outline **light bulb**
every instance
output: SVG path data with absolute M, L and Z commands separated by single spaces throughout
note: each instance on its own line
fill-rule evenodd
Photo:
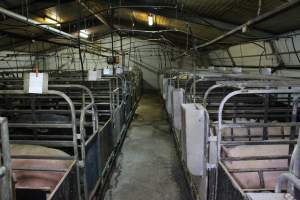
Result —
M 151 14 L 149 15 L 148 16 L 148 24 L 149 26 L 153 26 L 154 22 L 153 16 Z

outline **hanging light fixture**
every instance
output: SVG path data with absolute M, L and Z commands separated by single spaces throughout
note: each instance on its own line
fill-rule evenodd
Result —
M 84 38 L 88 38 L 89 36 L 89 32 L 88 34 L 87 30 L 80 30 L 79 35 L 80 37 Z
M 152 14 L 149 14 L 148 17 L 148 24 L 149 26 L 153 26 L 154 22 L 154 19 Z

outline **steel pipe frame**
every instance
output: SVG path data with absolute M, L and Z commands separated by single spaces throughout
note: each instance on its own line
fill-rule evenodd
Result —
M 85 144 L 86 146 L 85 137 L 85 132 L 84 128 L 85 120 L 85 115 L 88 110 L 88 109 L 92 108 L 93 122 L 93 133 L 90 137 L 89 140 L 97 134 L 99 130 L 98 125 L 98 118 L 97 109 L 95 106 L 94 102 L 94 98 L 91 92 L 87 87 L 79 85 L 52 85 L 48 87 L 59 88 L 78 88 L 86 90 L 93 102 L 86 106 L 81 110 L 80 125 L 80 133 L 81 147 L 81 151 L 83 163 L 86 163 L 85 162 Z M 20 123 L 19 127 L 24 127 L 25 125 L 29 127 L 50 127 L 50 125 L 48 124 L 35 124 L 29 125 Z M 84 175 L 85 199 L 89 198 L 88 197 L 87 190 L 86 176 L 84 171 Z M 58 128 L 64 127 L 68 127 L 70 128 L 73 126 L 69 126 L 61 124 L 54 124 L 53 127 Z M 58 143 L 62 143 L 60 142 L 55 142 L 49 141 L 45 143 L 51 143 L 55 144 Z M 59 157 L 55 157 L 52 159 L 59 159 Z M 14 126 L 15 128 L 15 124 L 13 124 Z M 84 164 L 83 165 L 82 167 L 84 167 Z M 48 156 L 47 159 L 49 159 Z
M 86 106 L 89 108 L 92 108 L 93 125 L 93 129 L 94 131 L 98 130 L 98 123 L 97 124 L 96 121 L 98 122 L 98 119 L 97 108 L 95 106 L 95 100 L 93 95 L 91 91 L 86 86 L 73 84 L 59 85 L 58 85 L 55 84 L 47 86 L 50 88 L 77 88 L 85 90 L 90 97 L 91 101 L 90 105 Z M 85 111 L 86 113 L 88 109 L 83 105 Z M 81 125 L 83 126 L 84 122 L 85 121 L 80 121 Z M 83 114 L 81 110 L 81 112 L 81 117 Z M 54 125 L 56 126 L 61 126 L 59 125 Z M 61 127 L 57 127 L 59 128 Z
M 103 81 L 111 81 L 109 80 L 114 79 L 114 77 L 108 77 L 105 79 L 103 79 L 96 82 Z M 17 80 L 10 80 L 13 81 L 17 81 L 21 83 L 23 81 L 19 80 L 15 79 Z M 60 81 L 59 79 L 54 79 L 51 81 L 56 81 L 54 82 Z M 124 82 L 124 78 L 123 78 L 119 76 L 119 79 L 123 80 L 121 81 Z M 11 81 L 9 80 L 5 79 L 7 80 L 1 80 L 5 82 L 6 81 Z M 70 80 L 67 81 L 74 81 L 74 79 L 70 79 Z M 62 81 L 65 82 L 66 80 L 64 79 L 65 80 L 61 80 Z M 49 86 L 51 86 L 50 84 Z M 124 83 L 123 84 L 124 86 Z
M 85 122 L 85 115 L 88 111 L 91 107 L 92 108 L 92 112 L 93 128 L 93 134 L 97 133 L 99 129 L 98 118 L 98 113 L 97 108 L 95 104 L 95 99 L 93 95 L 91 90 L 87 87 L 82 85 L 71 84 L 68 84 L 64 85 L 49 85 L 50 89 L 51 87 L 56 88 L 79 88 L 85 90 L 90 97 L 91 101 L 89 105 L 85 106 L 83 104 L 83 107 L 81 111 L 80 120 L 80 131 L 82 136 L 85 136 L 84 126 Z
M 227 74 L 229 75 L 218 76 L 214 77 L 208 76 L 210 77 L 200 76 L 197 78 L 196 83 L 203 81 L 203 82 L 208 81 L 216 81 L 217 85 L 212 85 L 210 89 L 209 87 L 204 96 L 203 100 L 204 99 L 202 103 L 205 105 L 209 94 L 211 91 L 217 88 L 226 86 L 235 88 L 234 87 L 238 88 L 254 86 L 258 88 L 263 88 L 269 86 L 269 87 L 280 86 L 296 86 L 300 85 L 300 82 L 296 80 L 283 78 L 275 77 L 265 77 L 259 76 L 259 77 L 247 75 L 243 77 L 243 79 L 235 81 L 225 81 L 234 78 L 238 78 L 234 75 Z M 188 84 L 187 83 L 193 81 L 195 82 L 193 78 L 191 78 L 187 81 L 186 86 Z M 261 81 L 262 78 L 266 78 L 270 80 L 267 81 Z M 261 82 L 254 81 L 252 80 L 256 78 Z M 192 83 L 191 88 L 193 87 Z
M 292 123 L 289 125 L 293 126 L 296 125 L 300 125 L 300 123 Z M 219 87 L 223 86 L 221 83 L 220 86 L 218 84 L 218 88 Z M 271 124 L 277 126 L 278 126 L 278 124 Z M 238 184 L 236 183 L 238 182 L 234 181 L 235 184 Z M 281 126 L 283 125 L 281 124 L 279 125 Z M 241 187 L 240 190 L 241 191 L 242 191 Z M 228 174 L 230 174 L 229 171 Z M 290 92 L 289 90 L 288 92 Z M 206 96 L 208 96 L 207 94 Z M 236 143 L 235 145 L 237 145 Z M 300 92 L 300 91 L 299 90 L 299 92 Z M 269 125 L 270 125 L 270 124 L 269 123 Z M 285 125 L 285 124 L 284 123 L 284 125 Z M 280 140 L 280 142 L 281 142 L 281 141 Z M 294 142 L 295 144 L 295 141 Z M 257 142 L 256 141 L 256 143 L 257 143 Z
M 224 167 L 223 164 L 220 161 L 219 163 L 224 169 L 228 176 L 231 181 L 232 181 L 233 185 L 235 185 L 237 190 L 238 191 L 242 194 L 241 195 L 245 197 L 245 193 L 243 193 L 247 191 L 242 189 L 241 188 L 235 180 L 231 175 L 230 173 L 225 166 Z M 234 146 L 238 145 L 242 145 L 240 143 L 242 142 L 236 142 L 235 141 Z M 248 143 L 251 144 L 249 143 L 255 144 L 253 143 L 257 144 L 261 144 L 263 143 L 256 142 L 252 143 L 254 142 L 248 142 L 247 145 Z M 300 125 L 299 122 L 298 125 Z
M 112 116 L 115 109 L 116 109 L 115 104 L 115 94 L 117 98 L 116 99 L 117 107 L 122 104 L 124 103 L 124 96 L 123 94 L 125 89 L 124 88 L 126 83 L 126 79 L 121 76 L 115 75 L 117 76 L 112 76 L 102 77 L 102 79 L 115 80 L 116 80 L 116 84 L 115 82 L 117 89 L 116 87 L 113 91 L 110 85 L 111 91 L 110 89 L 111 99 L 111 106 L 112 104 L 111 110 Z M 119 91 L 121 90 L 119 86 L 119 78 L 121 82 L 122 94 L 121 104 L 120 101 L 120 95 Z
M 220 157 L 220 152 L 222 130 L 224 128 L 229 128 L 258 127 L 266 127 L 270 126 L 274 127 L 279 126 L 289 126 L 291 127 L 300 125 L 300 122 L 279 123 L 275 122 L 269 123 L 256 123 L 246 124 L 236 123 L 224 124 L 222 119 L 223 113 L 224 108 L 227 101 L 233 97 L 238 95 L 245 94 L 296 94 L 296 95 L 300 94 L 300 89 L 248 89 L 242 89 L 240 90 L 234 91 L 226 95 L 221 102 L 219 107 L 218 116 L 218 132 L 217 136 L 218 140 L 218 157 Z
M 203 82 L 208 81 L 212 81 L 211 78 L 201 78 L 197 80 L 194 80 L 189 90 L 191 95 L 192 93 L 192 89 L 193 91 L 193 100 L 195 103 L 197 96 L 196 98 L 196 93 L 197 89 L 196 84 L 203 81 Z M 224 80 L 224 78 L 219 78 L 222 79 Z M 206 105 L 204 104 L 203 104 L 204 106 Z M 192 98 L 191 96 L 190 98 Z
M 58 91 L 53 90 L 49 90 L 44 94 L 51 94 L 60 96 L 69 104 L 71 117 L 71 124 L 73 136 L 73 146 L 74 156 L 76 163 L 76 176 L 77 180 L 76 181 L 78 192 L 78 199 L 81 200 L 81 195 L 80 180 L 80 176 L 78 150 L 77 138 L 78 138 L 77 134 L 76 125 L 76 119 L 75 108 L 72 101 L 65 93 Z M 10 94 L 19 95 L 26 94 L 25 91 L 21 90 L 0 90 L 0 94 Z
M 8 123 L 6 118 L 0 117 L 1 140 L 1 149 L 0 153 L 2 156 L 3 162 L 2 164 L 0 159 L 0 163 L 1 168 L 0 173 L 0 183 L 1 181 L 0 188 L 0 199 L 5 200 L 10 200 L 13 198 L 12 183 L 12 177 L 11 160 L 9 142 Z
M 117 105 L 121 104 L 119 102 L 119 92 L 116 94 L 116 93 L 112 91 L 112 85 L 111 81 L 114 80 L 116 80 L 116 87 L 118 84 L 118 79 L 120 79 L 122 83 L 122 88 L 124 87 L 124 83 L 122 78 L 119 76 L 114 76 L 110 77 L 103 77 L 103 79 L 99 80 L 100 81 L 108 81 L 109 83 L 109 87 L 110 103 L 109 103 L 111 107 L 110 110 L 111 109 L 110 113 L 113 114 L 113 110 L 116 108 L 111 106 L 114 106 L 115 104 L 114 99 L 114 95 L 118 95 L 116 96 L 118 97 L 117 99 Z M 123 97 L 121 102 L 124 103 L 123 99 Z M 94 81 L 97 82 L 98 82 L 98 81 Z
M 223 87 L 234 88 L 241 89 L 241 88 L 245 89 L 249 87 L 264 88 L 274 88 L 282 86 L 286 87 L 291 86 L 300 86 L 300 82 L 298 81 L 291 80 L 289 81 L 284 79 L 284 80 L 276 79 L 272 80 L 272 79 L 269 81 L 258 81 L 260 80 L 254 81 L 224 81 L 218 82 L 214 85 L 207 89 L 207 90 L 204 95 L 203 100 L 203 102 L 202 102 L 205 107 L 207 106 L 207 101 L 209 96 L 212 92 L 214 90 Z
M 281 193 L 283 186 L 283 185 L 285 182 L 292 183 L 294 187 L 295 187 L 300 190 L 300 179 L 293 174 L 291 173 L 284 173 L 278 177 L 278 181 L 275 188 L 275 193 Z
M 88 140 L 91 140 L 98 133 L 99 133 L 98 119 L 98 115 L 94 97 L 90 89 L 85 86 L 81 85 L 71 84 L 72 85 L 68 84 L 64 85 L 49 85 L 49 87 L 58 88 L 79 88 L 85 90 L 90 97 L 91 101 L 86 107 L 84 102 L 82 110 L 81 108 L 80 123 L 80 131 L 81 149 L 81 153 L 83 164 L 82 162 L 81 166 L 83 169 L 83 174 L 84 178 L 83 183 L 84 181 L 84 193 L 85 199 L 89 199 L 89 197 L 87 185 L 87 177 L 85 168 L 86 158 L 85 159 L 86 153 L 85 147 L 87 144 L 85 140 L 86 134 L 86 132 L 84 127 L 85 123 L 85 116 L 89 109 L 92 109 L 93 132 L 91 136 L 90 136 Z
M 252 90 L 240 90 L 229 93 L 228 95 L 224 97 L 220 105 L 218 115 L 218 127 L 219 127 L 217 135 L 217 140 L 218 158 L 218 162 L 222 167 L 221 148 L 221 144 L 222 146 L 221 139 L 222 129 L 225 127 L 222 122 L 222 113 L 225 105 L 228 100 L 233 97 L 242 94 L 296 94 L 300 94 L 300 90 L 298 89 L 272 89 L 266 90 L 268 89 L 261 90 L 263 89 L 257 90 L 259 89 L 254 89 Z M 287 124 L 283 123 L 281 124 L 277 124 L 277 125 L 281 125 L 283 124 L 288 126 L 295 126 L 295 125 L 299 126 L 300 124 L 300 123 L 289 123 Z M 233 184 L 237 184 L 237 183 L 228 171 L 229 178 L 232 180 Z M 243 196 L 245 190 L 243 190 L 239 187 L 237 187 Z M 226 166 L 224 164 L 223 169 L 227 170 Z M 262 124 L 257 124 L 259 125 L 254 127 L 261 127 L 259 126 L 264 124 Z M 216 185 L 218 181 L 218 179 L 217 178 L 216 181 Z M 225 126 L 228 127 L 232 127 L 230 124 L 229 126 Z M 273 123 L 275 126 L 276 124 L 277 123 Z M 298 97 L 297 100 L 298 102 Z M 217 193 L 217 188 L 216 191 Z
M 286 180 L 292 182 L 292 186 L 288 184 L 290 190 L 295 192 L 294 193 L 296 199 L 300 199 L 299 193 L 300 189 L 300 178 L 299 180 L 300 174 L 300 147 L 299 149 L 300 142 L 300 138 L 298 135 L 297 144 L 297 145 L 292 153 L 292 155 L 290 163 L 289 173 L 285 174 L 282 174 L 278 179 L 275 192 L 276 191 L 277 193 L 280 189 L 281 191 L 282 183 Z M 298 101 L 300 97 L 298 96 L 294 96 L 293 112 L 293 116 L 292 118 L 293 122 L 297 121 L 298 111 Z M 295 126 L 297 127 L 294 127 L 293 132 L 294 132 L 291 138 L 292 139 L 294 139 L 297 132 L 298 134 L 299 130 L 299 126 Z M 297 190 L 294 191 L 295 187 Z M 291 152 L 291 149 L 288 150 Z M 296 103 L 295 101 L 296 98 Z
M 229 83 L 234 82 L 241 83 L 242 86 L 242 81 L 246 81 L 246 85 L 247 84 L 252 80 L 256 79 L 260 80 L 264 80 L 266 79 L 270 81 L 273 81 L 279 85 L 278 83 L 282 85 L 286 85 L 284 81 L 287 81 L 293 85 L 300 82 L 295 80 L 295 83 L 293 82 L 294 80 L 293 79 L 277 77 L 269 77 L 256 75 L 256 76 L 251 75 L 247 74 L 243 74 L 243 77 L 238 77 L 237 75 L 233 74 L 220 74 L 212 73 L 212 74 L 201 75 L 197 75 L 197 77 L 195 81 L 194 78 L 189 78 L 191 79 L 187 80 L 185 90 L 187 90 L 187 86 L 189 82 L 193 81 L 194 82 L 191 86 L 189 90 L 191 95 L 194 87 L 197 83 L 203 81 L 203 82 L 208 81 L 224 82 L 228 82 Z M 234 81 L 228 81 L 235 77 L 238 80 Z M 203 100 L 207 99 L 208 94 L 205 94 Z M 258 88 L 258 86 L 257 81 L 253 81 L 253 84 L 256 84 Z M 205 105 L 206 103 L 204 102 L 200 102 Z M 196 94 L 194 94 L 194 98 L 196 98 Z M 264 82 L 265 85 L 268 82 Z M 283 82 L 276 82 L 278 81 L 282 81 Z M 208 71 L 206 71 L 210 73 L 212 72 Z M 211 90 L 215 89 L 213 88 L 209 90 Z M 270 85 L 270 83 L 267 84 Z
M 87 106 L 82 110 L 81 114 L 80 123 L 81 131 L 80 131 L 82 136 L 84 132 L 83 130 L 84 124 L 83 126 L 84 116 L 85 111 L 92 107 L 93 108 L 96 110 L 96 108 L 95 108 L 93 103 L 95 102 L 94 98 L 91 92 L 87 87 L 79 85 L 73 85 L 75 84 L 71 85 L 69 84 L 67 85 L 49 85 L 49 87 L 56 88 L 66 88 L 75 87 L 80 88 L 86 90 L 92 100 L 92 103 Z M 98 131 L 95 131 L 93 135 L 95 135 Z M 89 140 L 93 137 L 92 135 Z M 119 88 L 116 89 L 119 90 Z M 89 142 L 88 140 L 87 143 Z M 96 129 L 98 130 L 98 128 Z M 82 154 L 84 155 L 84 153 Z M 84 158 L 84 156 L 82 157 Z M 84 142 L 83 143 L 84 145 Z
M 126 84 L 126 78 L 123 76 L 115 76 L 118 78 L 122 81 L 123 85 L 122 83 L 123 93 L 123 97 L 124 97 L 124 92 L 126 92 L 124 88 L 126 86 L 123 84 Z M 106 77 L 103 79 L 99 81 L 104 81 L 114 79 L 114 77 Z M 60 81 L 60 79 L 53 78 L 55 79 L 51 80 L 55 82 Z M 21 83 L 21 80 L 14 79 L 14 80 L 11 80 L 13 81 L 15 80 L 16 81 L 20 81 Z M 65 82 L 67 80 L 63 79 L 65 80 L 61 80 L 61 81 Z M 71 79 L 69 81 L 71 82 L 75 80 Z M 3 80 L 4 82 L 6 81 L 4 80 Z M 8 81 L 10 81 L 9 79 Z M 123 99 L 125 98 L 123 98 L 121 98 Z M 110 104 L 111 106 L 111 103 Z
M 90 97 L 91 101 L 91 103 L 86 106 L 83 105 L 83 107 L 81 111 L 80 120 L 80 133 L 81 147 L 81 151 L 83 163 L 85 163 L 85 145 L 86 147 L 85 137 L 86 135 L 84 127 L 85 123 L 85 116 L 87 112 L 90 108 L 92 108 L 93 132 L 89 139 L 90 141 L 99 131 L 98 118 L 97 109 L 95 105 L 95 102 L 94 97 L 92 93 L 86 86 L 73 84 L 68 84 L 64 85 L 49 85 L 49 88 L 77 88 L 85 90 Z M 86 176 L 84 173 L 84 184 L 85 190 L 84 188 L 85 195 L 85 199 L 88 199 Z M 54 124 L 54 126 L 52 127 L 59 128 L 63 125 L 62 124 L 56 125 L 58 124 Z M 50 126 L 46 124 L 42 124 L 38 127 L 43 127 L 47 126 L 49 127 Z M 26 125 L 24 124 L 20 124 L 20 127 L 24 127 Z M 84 164 L 80 167 L 84 168 Z M 35 127 L 38 124 L 34 124 Z M 32 124 L 28 126 L 32 127 Z M 65 127 L 67 126 L 62 126 Z M 85 174 L 85 169 L 84 172 Z
M 85 117 L 86 112 L 91 108 L 92 108 L 93 116 L 93 122 L 94 120 L 93 127 L 93 132 L 89 139 L 91 140 L 98 132 L 99 134 L 98 121 L 98 115 L 99 114 L 95 113 L 97 108 L 96 107 L 94 103 L 90 103 L 81 110 L 80 123 L 80 127 L 81 143 L 82 149 L 81 149 L 83 165 L 82 165 L 84 177 L 84 183 L 85 199 L 89 199 L 89 197 L 87 185 L 87 177 L 85 168 L 86 158 L 85 159 L 86 152 L 85 147 L 87 144 L 85 140 L 86 132 L 84 127 Z M 100 156 L 99 154 L 98 156 Z
M 200 96 L 197 96 L 197 89 L 196 84 L 200 82 L 204 82 L 204 83 L 206 82 L 225 80 L 230 78 L 220 77 L 214 77 L 216 78 L 211 79 L 213 78 L 207 78 L 201 79 L 194 81 L 190 88 L 190 93 L 192 93 L 192 89 L 193 89 L 195 94 L 194 95 L 194 101 L 196 101 L 198 97 L 202 101 L 198 102 L 201 103 L 205 106 L 204 102 L 203 104 L 203 100 L 205 97 L 205 91 L 208 91 L 206 90 L 210 88 L 208 87 L 209 88 L 204 87 L 206 88 L 202 88 L 200 89 L 204 89 L 204 97 Z M 213 84 L 209 84 L 208 86 L 211 85 Z
M 65 80 L 61 80 L 54 78 L 50 80 L 50 84 L 51 82 L 62 82 L 60 83 L 69 82 L 77 82 L 75 83 L 79 82 L 74 80 L 74 79 L 67 80 L 63 79 Z M 24 82 L 20 79 L 13 79 L 15 80 L 6 79 L 2 80 L 4 79 L 0 80 L 6 83 L 7 83 L 7 81 L 11 82 L 10 81 L 22 84 Z M 90 91 L 86 86 L 82 86 L 83 87 L 85 88 L 81 88 L 88 92 L 89 96 L 91 96 L 91 92 Z M 110 79 L 103 79 L 96 82 L 103 81 L 110 81 Z M 67 84 L 70 85 L 74 85 L 72 86 L 76 87 L 76 84 Z M 53 87 L 53 84 L 48 85 L 50 86 L 48 87 Z M 78 88 L 81 87 L 81 85 L 77 85 Z M 66 87 L 68 86 L 64 86 L 60 85 L 62 87 Z M 94 97 L 92 100 L 95 99 Z M 58 85 L 56 84 L 54 84 L 54 85 Z
M 295 124 L 300 125 L 300 123 L 294 123 L 289 125 L 294 126 Z M 219 85 L 216 87 L 220 87 L 224 85 Z M 235 181 L 234 182 L 237 184 Z M 206 96 L 208 96 L 207 94 Z M 240 191 L 242 191 L 241 189 Z M 290 91 L 289 90 L 289 92 L 290 92 Z M 299 90 L 299 92 L 300 92 L 300 91 Z M 273 123 L 273 125 L 274 125 L 274 124 Z M 278 125 L 278 124 L 277 123 L 277 125 Z M 235 143 L 235 145 L 236 145 L 236 144 Z M 229 174 L 230 174 L 230 173 L 229 172 Z

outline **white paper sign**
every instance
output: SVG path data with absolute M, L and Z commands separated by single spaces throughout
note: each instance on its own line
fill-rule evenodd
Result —
M 44 75 L 43 73 L 30 73 L 29 76 L 29 93 L 42 94 L 43 92 Z
M 123 69 L 119 67 L 117 68 L 116 69 L 116 74 L 123 74 Z
M 272 69 L 270 68 L 263 68 L 259 70 L 261 71 L 259 72 L 263 75 L 269 76 L 267 75 L 272 75 Z
M 104 68 L 103 71 L 103 75 L 107 75 L 112 76 L 113 74 L 113 69 L 111 68 Z
M 89 71 L 88 72 L 88 81 L 96 81 L 98 77 L 97 76 L 97 71 L 91 70 Z

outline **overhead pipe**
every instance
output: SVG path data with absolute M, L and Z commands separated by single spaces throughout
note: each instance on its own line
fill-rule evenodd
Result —
M 99 13 L 97 13 L 94 11 L 87 5 L 86 4 L 83 0 L 78 0 L 78 3 L 87 10 L 95 17 L 101 22 L 105 25 L 114 30 L 115 29 L 112 24 L 111 24 L 106 20 L 104 16 L 103 16 Z
M 47 25 L 41 23 L 32 19 L 26 17 L 17 13 L 13 12 L 2 7 L 0 7 L 0 13 L 5 15 L 16 20 L 41 29 L 56 35 L 67 39 L 75 40 L 75 42 L 79 38 L 73 35 L 57 29 Z M 80 38 L 81 42 L 88 44 L 92 44 L 93 43 L 87 40 L 81 39 Z
M 157 34 L 167 32 L 178 32 L 185 33 L 187 32 L 183 31 L 176 29 L 168 29 L 156 30 L 150 31 L 152 30 L 146 30 L 130 29 L 117 29 L 117 31 L 122 32 L 135 32 L 142 33 Z
M 214 44 L 231 36 L 237 33 L 242 30 L 243 30 L 244 27 L 249 27 L 254 25 L 260 22 L 264 21 L 281 13 L 290 9 L 299 4 L 300 4 L 300 0 L 292 0 L 280 6 L 271 11 L 265 13 L 252 19 L 245 23 L 223 34 L 212 40 L 200 45 L 198 45 L 190 49 L 189 51 L 205 48 Z M 188 55 L 188 52 L 186 52 L 176 57 L 179 58 Z
M 157 9 L 176 9 L 177 7 L 177 5 L 171 6 L 167 6 L 151 5 L 123 5 L 119 6 L 114 6 L 110 8 L 101 10 L 103 12 L 109 9 L 120 9 L 124 8 L 128 9 L 139 8 L 143 8 L 150 9 L 148 8 Z
M 280 6 L 269 12 L 267 12 L 261 15 L 256 17 L 257 18 L 252 19 L 245 23 L 220 36 L 210 41 L 200 45 L 196 46 L 195 45 L 195 49 L 198 49 L 207 47 L 229 37 L 234 34 L 240 31 L 245 27 L 249 27 L 258 23 L 266 20 L 292 8 L 300 3 L 300 0 L 294 0 Z
M 80 38 L 76 36 L 57 29 L 47 25 L 41 23 L 32 19 L 26 17 L 17 13 L 13 12 L 2 7 L 0 7 L 0 13 L 5 15 L 11 18 L 26 24 L 39 28 L 45 31 L 64 38 L 70 40 L 72 40 L 77 43 L 79 38 L 80 41 L 80 43 L 82 43 L 86 45 L 93 45 L 94 43 L 90 41 Z M 87 52 L 95 54 L 100 55 L 99 53 L 89 50 Z M 49 41 L 51 43 L 55 43 L 50 41 Z

